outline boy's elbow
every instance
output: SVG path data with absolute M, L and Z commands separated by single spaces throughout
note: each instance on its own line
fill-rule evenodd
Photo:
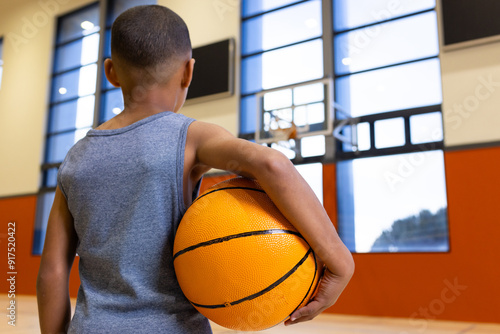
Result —
M 284 155 L 280 152 L 276 151 L 269 154 L 264 157 L 263 166 L 263 170 L 268 174 L 273 177 L 278 177 L 281 175 L 287 175 L 290 168 L 294 169 L 295 168 L 290 160 Z
M 53 284 L 57 284 L 55 285 L 61 284 L 67 281 L 69 275 L 67 271 L 59 266 L 50 267 L 42 264 L 39 270 L 36 282 L 36 286 L 37 292 L 43 290 L 47 286 Z
M 42 267 L 40 267 L 37 278 L 36 283 L 36 287 L 37 293 L 40 293 L 44 288 L 47 284 L 49 282 L 54 279 L 53 278 L 53 274 L 49 272 L 49 271 Z
M 46 290 L 47 284 L 49 281 L 48 277 L 39 271 L 36 282 L 36 291 L 37 295 L 39 298 L 44 295 L 44 291 Z
M 351 256 L 347 258 L 346 265 L 345 274 L 349 279 L 354 275 L 355 269 L 355 263 L 351 253 Z

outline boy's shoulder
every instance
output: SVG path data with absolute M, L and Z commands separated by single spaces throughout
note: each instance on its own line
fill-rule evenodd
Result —
M 193 121 L 190 125 L 188 134 L 191 136 L 195 136 L 200 138 L 204 140 L 216 138 L 223 137 L 227 140 L 232 139 L 237 139 L 229 131 L 224 128 L 220 126 L 215 124 L 197 120 L 193 120 Z

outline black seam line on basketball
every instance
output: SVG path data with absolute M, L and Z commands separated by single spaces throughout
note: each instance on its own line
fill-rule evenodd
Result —
M 280 323 L 284 321 L 288 318 L 297 310 L 307 297 L 314 283 L 317 273 L 317 268 L 318 270 L 316 257 L 314 252 L 312 253 L 315 265 L 315 271 L 310 285 L 309 288 L 304 297 L 302 300 L 292 312 L 280 322 Z
M 173 256 L 173 261 L 179 256 L 183 254 L 198 248 L 203 247 L 209 246 L 215 244 L 224 242 L 235 239 L 240 238 L 259 235 L 274 234 L 291 234 L 297 236 L 302 239 L 305 240 L 299 233 L 294 231 L 281 229 L 269 229 L 267 230 L 251 231 L 227 236 L 210 240 L 193 245 L 179 251 Z
M 261 189 L 257 189 L 249 187 L 226 187 L 222 188 L 216 189 L 202 195 L 195 199 L 195 200 L 192 204 L 202 198 L 208 195 L 218 191 L 225 190 L 233 189 L 240 190 L 251 190 L 259 192 L 265 193 L 265 191 Z
M 300 266 L 305 262 L 312 250 L 310 247 L 305 255 L 292 269 L 279 279 L 275 282 L 264 289 L 256 293 L 235 301 L 229 303 L 214 305 L 203 305 L 195 303 L 190 301 L 194 306 L 202 308 L 214 309 L 218 308 L 222 308 L 239 304 L 246 301 L 252 300 L 263 295 L 268 292 L 275 288 L 287 279 L 294 273 L 295 273 Z
M 301 302 L 299 303 L 295 309 L 291 312 L 289 316 L 291 316 L 299 307 L 304 301 L 307 297 L 314 283 L 317 273 L 318 270 L 316 257 L 314 251 L 313 253 L 313 257 L 315 264 L 315 271 L 310 285 L 309 288 Z

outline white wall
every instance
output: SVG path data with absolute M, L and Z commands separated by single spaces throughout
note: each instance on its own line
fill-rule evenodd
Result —
M 500 141 L 500 42 L 496 42 L 452 51 L 445 51 L 441 53 L 442 67 L 443 95 L 443 108 L 445 135 L 445 146 L 451 146 Z
M 0 36 L 4 36 L 4 69 L 0 94 L 0 197 L 22 194 L 36 193 L 39 188 L 41 179 L 40 167 L 43 160 L 44 141 L 49 100 L 50 76 L 56 17 L 93 2 L 88 0 L 0 0 Z M 239 1 L 231 0 L 159 0 L 158 4 L 168 6 L 182 16 L 189 26 L 194 47 L 232 37 L 236 38 L 236 49 L 239 50 Z M 238 95 L 232 97 L 186 106 L 182 112 L 191 117 L 221 125 L 236 135 L 238 127 Z M 235 92 L 239 91 L 239 80 L 236 80 Z

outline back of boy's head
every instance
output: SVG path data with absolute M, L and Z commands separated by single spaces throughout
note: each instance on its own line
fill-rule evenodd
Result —
M 125 63 L 127 67 L 131 67 L 141 71 L 144 70 L 154 71 L 161 67 L 175 65 L 180 61 L 190 57 L 192 49 L 188 29 L 184 21 L 173 11 L 165 7 L 157 5 L 146 5 L 131 8 L 122 13 L 115 21 L 112 26 L 111 41 L 111 51 L 113 59 L 117 58 L 121 61 Z

